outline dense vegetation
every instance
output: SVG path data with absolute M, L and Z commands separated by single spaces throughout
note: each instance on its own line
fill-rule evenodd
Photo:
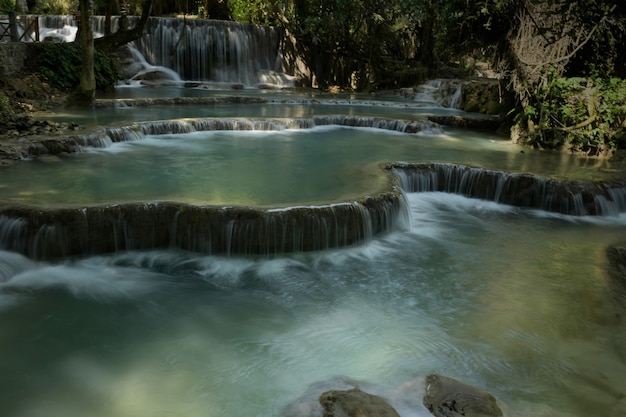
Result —
M 195 15 L 206 18 L 229 19 L 250 23 L 276 26 L 284 29 L 294 46 L 293 50 L 308 67 L 319 88 L 350 88 L 362 91 L 393 88 L 416 84 L 425 78 L 445 74 L 472 75 L 475 62 L 487 62 L 500 79 L 503 88 L 515 91 L 518 106 L 511 114 L 527 142 L 537 146 L 552 148 L 566 147 L 595 154 L 610 151 L 623 144 L 623 132 L 626 127 L 625 93 L 626 63 L 626 7 L 618 0 L 452 0 L 446 1 L 422 0 L 131 0 L 124 2 L 129 13 L 138 14 L 149 4 L 154 15 Z M 78 0 L 20 0 L 34 13 L 76 13 Z M 121 1 L 94 0 L 95 14 L 116 14 L 121 12 Z M 11 7 L 15 0 L 0 0 L 0 8 Z
M 34 64 L 39 70 L 53 86 L 61 90 L 68 92 L 72 91 L 79 83 L 80 74 L 77 70 L 81 65 L 80 49 L 72 43 L 42 43 L 35 46 L 40 50 L 37 54 L 37 60 Z M 105 91 L 111 88 L 120 79 L 120 71 L 116 60 L 101 51 L 96 50 L 94 58 L 94 71 L 97 90 Z

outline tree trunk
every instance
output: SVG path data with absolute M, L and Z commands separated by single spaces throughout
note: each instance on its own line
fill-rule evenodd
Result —
M 437 64 L 435 53 L 435 48 L 434 25 L 436 17 L 433 2 L 430 0 L 426 2 L 426 17 L 424 20 L 422 29 L 420 59 L 421 63 L 428 69 L 428 76 L 431 77 L 436 74 Z
M 28 5 L 26 0 L 16 0 L 16 3 L 15 10 L 17 14 L 28 14 L 29 10 Z
M 110 35 L 96 39 L 94 43 L 96 48 L 100 50 L 110 51 L 135 40 L 140 38 L 143 34 L 145 25 L 151 13 L 153 0 L 144 0 L 142 6 L 142 15 L 137 25 L 131 29 L 127 29 L 123 26 L 116 32 Z
M 9 14 L 10 36 L 11 42 L 18 42 L 19 40 L 19 35 L 17 23 L 17 16 L 16 12 L 10 10 Z
M 111 25 L 111 19 L 112 15 L 116 13 L 117 7 L 117 1 L 111 0 L 106 2 L 105 11 L 104 37 L 105 36 L 109 36 L 112 32 Z
M 81 29 L 80 34 L 81 64 L 81 72 L 79 88 L 72 95 L 69 100 L 69 105 L 88 106 L 92 104 L 95 97 L 96 86 L 94 66 L 94 52 L 95 54 L 92 23 L 93 5 L 93 0 L 80 0 L 80 21 Z

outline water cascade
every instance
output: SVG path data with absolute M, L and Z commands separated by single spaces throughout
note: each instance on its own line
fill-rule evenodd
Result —
M 282 38 L 280 32 L 274 28 L 223 21 L 181 18 L 161 18 L 151 17 L 146 25 L 145 35 L 131 45 L 131 54 L 134 59 L 133 67 L 137 69 L 133 75 L 137 79 L 143 79 L 148 74 L 153 74 L 151 80 L 160 80 L 157 75 L 163 72 L 165 81 L 209 82 L 250 87 L 258 86 L 266 88 L 289 87 L 293 85 L 293 78 L 285 74 L 281 50 Z M 61 41 L 73 41 L 76 34 L 76 23 L 72 16 L 40 16 L 39 21 L 41 39 L 53 39 Z M 94 21 L 94 35 L 99 38 L 104 32 L 105 16 L 95 16 Z M 119 26 L 119 16 L 113 16 L 111 22 L 112 30 L 116 31 Z M 138 17 L 128 17 L 131 26 L 137 21 Z M 178 74 L 175 78 L 172 73 Z
M 174 247 L 207 254 L 274 255 L 292 252 L 315 251 L 347 246 L 368 241 L 377 235 L 408 226 L 408 213 L 403 194 L 397 188 L 395 192 L 384 193 L 358 201 L 320 206 L 295 207 L 275 209 L 259 209 L 243 207 L 219 207 L 199 206 L 177 203 L 159 203 L 117 204 L 108 206 L 58 209 L 45 209 L 29 207 L 0 207 L 0 248 L 21 253 L 35 259 L 55 259 L 69 256 L 108 253 L 117 251 L 168 248 Z
M 371 117 L 351 116 L 316 116 L 311 118 L 292 118 L 260 119 L 238 118 L 222 118 L 175 120 L 143 122 L 137 123 L 127 126 L 105 128 L 89 134 L 81 134 L 29 143 L 26 147 L 20 150 L 15 149 L 14 159 L 18 160 L 41 155 L 78 152 L 86 148 L 105 148 L 114 143 L 144 139 L 148 135 L 155 135 L 174 134 L 207 131 L 279 131 L 287 129 L 311 129 L 317 126 L 342 126 L 371 128 L 405 133 L 440 132 L 441 126 L 424 118 L 416 118 L 410 121 L 404 121 Z M 197 104 L 214 101 L 201 98 Z M 160 100 L 150 100 L 151 103 L 158 103 Z
M 167 87 L 131 90 L 147 98 L 98 100 L 95 108 L 72 112 L 98 130 L 26 143 L 21 137 L 2 145 L 2 160 L 30 159 L 0 168 L 0 358 L 0 400 L 4 414 L 18 417 L 85 415 L 96 417 L 172 414 L 191 417 L 253 415 L 302 417 L 321 416 L 320 393 L 354 387 L 385 398 L 402 417 L 433 417 L 422 400 L 430 373 L 446 374 L 492 393 L 508 416 L 588 417 L 624 415 L 626 393 L 624 265 L 626 218 L 626 185 L 620 163 L 521 149 L 494 133 L 456 122 L 458 111 L 449 109 L 458 90 L 448 91 L 448 104 L 397 99 L 395 103 L 336 96 L 326 102 L 295 92 L 218 92 Z M 188 65 L 197 79 L 249 85 L 281 81 L 275 72 L 256 79 L 260 69 L 278 70 L 279 54 L 269 53 L 264 62 L 243 62 L 237 44 L 254 45 L 253 36 L 242 42 L 230 37 L 249 28 L 217 23 L 225 40 L 209 42 L 210 30 L 197 27 L 203 38 L 186 31 L 194 25 L 213 24 L 169 19 L 152 19 L 150 36 L 142 52 L 150 65 Z M 159 41 L 171 49 L 158 61 L 149 55 Z M 201 64 L 190 61 L 195 54 L 202 55 Z M 194 42 L 212 44 L 195 50 Z
M 460 80 L 440 79 L 428 80 L 423 84 L 413 89 L 408 89 L 403 91 L 403 95 L 427 106 L 441 107 L 453 109 L 459 109 L 462 105 L 462 83 Z
M 78 28 L 76 22 L 72 16 L 54 15 L 43 15 L 38 17 L 38 22 L 40 33 L 40 40 L 43 41 L 70 42 L 74 42 Z
M 191 19 L 163 18 L 150 18 L 146 26 L 146 34 L 135 43 L 137 50 L 153 65 L 169 68 L 179 74 L 182 79 L 189 81 L 207 81 L 254 86 L 260 83 L 267 84 L 285 81 L 285 77 L 271 76 L 283 72 L 283 64 L 280 52 L 281 37 L 280 32 L 273 28 L 242 24 L 234 22 Z
M 407 192 L 425 192 L 434 191 L 458 194 L 472 198 L 478 198 L 518 207 L 533 208 L 553 212 L 577 216 L 592 215 L 606 216 L 626 212 L 626 184 L 622 183 L 588 182 L 545 179 L 531 174 L 516 174 L 470 167 L 456 164 L 421 164 L 393 163 L 387 165 L 386 169 L 393 171 L 400 179 L 403 189 Z

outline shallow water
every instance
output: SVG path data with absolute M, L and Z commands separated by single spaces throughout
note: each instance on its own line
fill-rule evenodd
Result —
M 0 249 L 0 399 L 2 414 L 13 417 L 240 416 L 282 416 L 286 410 L 310 410 L 323 390 L 356 386 L 388 397 L 403 417 L 429 417 L 421 402 L 421 377 L 433 372 L 453 377 L 493 393 L 512 417 L 587 417 L 624 415 L 626 391 L 626 288 L 608 278 L 605 249 L 626 237 L 626 217 L 572 217 L 516 208 L 440 193 L 408 194 L 412 216 L 412 227 L 351 248 L 318 253 L 292 254 L 272 258 L 207 256 L 176 250 L 134 252 L 63 260 L 56 263 L 36 262 Z M 317 127 L 310 130 L 267 132 L 212 132 L 154 136 L 83 153 L 25 161 L 0 170 L 0 200 L 44 205 L 89 204 L 127 200 L 176 200 L 220 204 L 283 205 L 346 199 L 369 192 L 383 183 L 376 165 L 388 161 L 442 161 L 553 177 L 593 178 L 615 168 L 610 163 L 520 148 L 498 135 L 455 129 L 411 135 L 371 129 Z M 378 105 L 293 104 L 116 108 L 56 115 L 91 126 L 124 125 L 137 121 L 190 117 L 306 117 L 337 114 L 407 119 L 431 110 Z
M 406 401 L 416 407 L 402 417 L 430 415 L 398 386 L 432 372 L 447 375 L 490 391 L 508 407 L 510 416 L 590 416 L 615 414 L 626 392 L 625 312 L 624 293 L 606 276 L 604 252 L 606 245 L 624 238 L 626 217 L 578 218 L 518 209 L 444 193 L 409 194 L 412 216 L 411 229 L 382 237 L 366 245 L 321 253 L 296 254 L 271 259 L 204 256 L 175 250 L 127 253 L 37 264 L 13 253 L 0 252 L 0 398 L 4 415 L 16 417 L 31 416 L 231 416 L 238 415 L 279 416 L 314 383 L 321 390 L 356 383 L 368 390 L 393 398 L 399 410 Z
M 535 152 L 521 153 L 519 148 L 496 134 L 449 129 L 442 132 L 426 131 L 416 134 L 397 133 L 379 129 L 324 126 L 310 129 L 273 131 L 211 131 L 186 134 L 148 136 L 141 140 L 118 143 L 104 149 L 87 149 L 82 153 L 62 156 L 44 157 L 0 168 L 0 199 L 6 202 L 45 205 L 65 205 L 111 203 L 126 201 L 181 201 L 204 204 L 229 205 L 237 204 L 262 206 L 324 203 L 349 200 L 380 191 L 387 182 L 379 164 L 392 161 L 424 162 L 445 161 L 514 172 L 532 172 L 542 176 L 592 179 L 603 174 L 596 164 L 569 155 Z
M 477 158 L 487 158 L 510 152 L 507 145 L 467 137 L 462 141 L 450 135 L 427 134 L 421 135 L 398 134 L 372 129 L 359 129 L 339 127 L 320 127 L 315 129 L 268 132 L 238 132 L 222 131 L 152 136 L 142 140 L 115 144 L 110 147 L 64 157 L 43 158 L 18 164 L 2 170 L 0 181 L 0 196 L 5 201 L 47 205 L 152 200 L 169 200 L 219 204 L 279 205 L 334 201 L 344 198 L 355 198 L 381 189 L 386 179 L 378 164 L 394 160 L 424 160 L 443 155 L 448 158 L 467 161 L 470 154 Z

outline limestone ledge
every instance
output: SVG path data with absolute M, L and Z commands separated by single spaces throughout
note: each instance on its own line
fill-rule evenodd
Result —
M 0 205 L 0 247 L 40 260 L 132 250 L 142 250 L 174 247 L 205 254 L 246 255 L 263 255 L 270 256 L 290 252 L 315 251 L 348 246 L 367 241 L 377 235 L 407 226 L 409 221 L 408 207 L 396 179 L 390 176 L 388 189 L 356 200 L 324 205 L 271 208 L 236 206 L 207 206 L 173 202 L 143 202 L 81 207 L 47 208 L 22 205 Z
M 575 216 L 596 215 L 616 215 L 626 211 L 626 180 L 598 181 L 579 181 L 543 178 L 529 173 L 513 173 L 449 163 L 415 163 L 393 162 L 385 165 L 384 169 L 394 173 L 399 177 L 403 189 L 407 192 L 442 192 L 458 194 L 471 198 L 478 198 L 512 206 L 535 209 Z

